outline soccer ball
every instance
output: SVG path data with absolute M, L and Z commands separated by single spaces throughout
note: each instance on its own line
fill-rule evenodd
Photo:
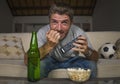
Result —
M 115 54 L 116 48 L 114 44 L 110 43 L 106 43 L 104 44 L 100 47 L 99 52 L 100 58 L 109 59 L 116 59 L 117 57 L 113 54 Z

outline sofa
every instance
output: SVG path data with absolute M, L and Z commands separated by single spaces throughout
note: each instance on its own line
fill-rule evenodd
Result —
M 4 76 L 17 77 L 27 77 L 27 67 L 24 63 L 24 54 L 29 48 L 30 41 L 31 37 L 31 33 L 0 33 L 0 65 L 0 76 Z M 98 78 L 109 77 L 120 77 L 120 59 L 102 59 L 100 57 L 97 63 L 97 67 L 98 69 L 97 76 Z M 90 40 L 95 50 L 98 51 L 98 50 L 102 44 L 110 42 L 113 43 L 117 42 L 115 41 L 120 38 L 120 32 L 118 31 L 97 31 L 95 32 L 86 32 L 86 33 Z M 66 70 L 67 69 L 57 69 L 52 71 L 51 71 L 48 76 L 48 77 L 53 78 L 68 78 L 68 76 Z M 12 53 L 11 56 L 9 52 L 5 52 L 5 49 L 2 48 L 6 48 L 7 46 L 8 51 Z M 16 44 L 15 46 L 12 41 L 10 44 L 9 42 L 8 41 L 12 39 Z M 7 45 L 2 42 L 7 42 L 8 42 Z M 6 54 L 2 53 L 2 52 L 3 50 L 5 53 Z M 13 55 L 17 55 L 18 56 L 13 56 Z M 4 40 L 3 38 L 4 36 Z M 2 41 L 1 40 L 2 37 Z M 17 48 L 16 46 L 17 44 Z M 18 52 L 17 50 L 18 48 Z M 6 40 L 7 39 L 9 40 Z

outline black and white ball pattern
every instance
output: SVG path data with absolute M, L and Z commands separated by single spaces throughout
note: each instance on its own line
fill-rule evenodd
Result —
M 99 52 L 100 58 L 109 59 L 116 59 L 115 53 L 116 49 L 115 45 L 111 43 L 106 43 L 100 47 Z

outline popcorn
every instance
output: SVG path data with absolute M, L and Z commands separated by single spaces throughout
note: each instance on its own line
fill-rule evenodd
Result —
M 67 69 L 68 73 L 68 74 L 71 80 L 76 81 L 82 82 L 88 80 L 90 76 L 91 72 L 91 70 L 89 69 L 75 68 L 69 68 Z

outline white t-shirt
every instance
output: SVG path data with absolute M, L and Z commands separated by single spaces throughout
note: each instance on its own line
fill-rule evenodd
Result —
M 86 37 L 88 42 L 88 46 L 93 49 L 91 44 L 88 38 L 83 30 L 78 27 L 74 25 L 71 25 L 71 26 L 68 33 L 66 37 L 61 41 L 60 42 L 49 54 L 50 56 L 52 52 L 52 58 L 53 56 L 56 60 L 61 61 L 67 60 L 69 58 L 75 56 L 83 56 L 85 55 L 74 52 L 71 50 L 67 52 L 64 56 L 59 52 L 59 49 L 69 42 L 71 41 L 80 35 L 82 35 Z M 37 31 L 38 42 L 38 46 L 40 47 L 46 43 L 47 39 L 46 38 L 46 34 L 49 29 L 50 31 L 50 26 L 48 25 L 45 26 L 39 29 L 38 33 Z M 54 52 L 54 56 L 53 54 Z

